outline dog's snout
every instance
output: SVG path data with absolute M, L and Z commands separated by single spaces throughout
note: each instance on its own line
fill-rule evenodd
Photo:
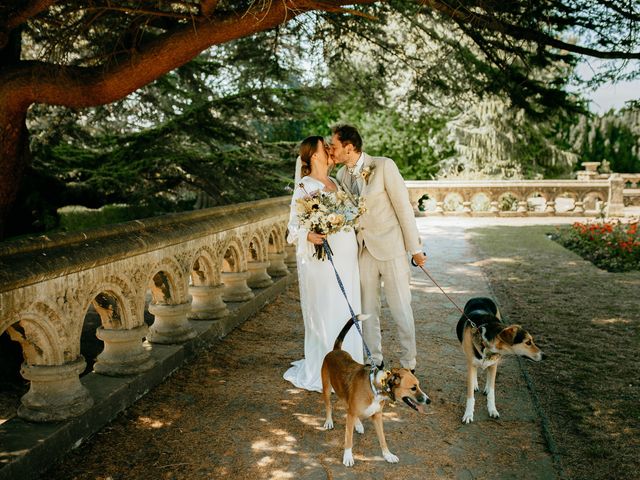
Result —
M 431 403 L 431 400 L 426 394 L 423 396 L 422 403 L 429 404 Z

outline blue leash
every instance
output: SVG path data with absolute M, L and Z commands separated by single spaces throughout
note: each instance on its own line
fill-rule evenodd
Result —
M 373 369 L 377 370 L 377 367 L 372 358 L 371 353 L 364 339 L 364 337 L 355 314 L 350 303 L 348 298 L 342 281 L 338 273 L 333 261 L 331 248 L 330 248 L 326 239 L 327 238 L 323 238 L 323 247 L 326 254 L 333 268 L 337 281 L 346 301 L 353 321 L 358 331 L 361 336 L 363 345 L 369 361 Z

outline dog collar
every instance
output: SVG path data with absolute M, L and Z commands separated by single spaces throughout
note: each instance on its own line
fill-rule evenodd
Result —
M 376 376 L 379 370 L 376 366 L 371 368 L 369 376 L 370 380 L 371 389 L 375 396 L 383 395 L 389 397 L 391 401 L 395 402 L 395 396 L 393 392 L 392 385 L 394 378 L 389 370 L 384 372 L 384 376 L 380 382 L 383 389 L 378 389 L 376 386 Z
M 476 355 L 482 362 L 495 360 L 500 358 L 500 354 L 492 351 L 486 343 L 480 331 L 478 328 L 474 328 L 472 332 L 472 342 Z

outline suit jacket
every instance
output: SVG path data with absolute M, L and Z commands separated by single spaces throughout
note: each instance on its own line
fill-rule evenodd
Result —
M 383 157 L 372 157 L 364 152 L 364 162 L 360 175 L 354 177 L 359 186 L 360 195 L 364 197 L 367 210 L 360 218 L 360 226 L 357 236 L 360 247 L 365 246 L 374 258 L 383 261 L 391 260 L 407 253 L 418 251 L 422 248 L 415 219 L 413 208 L 409 200 L 409 194 L 403 179 L 395 163 L 391 159 Z M 352 191 L 350 187 L 351 180 L 346 168 L 342 168 L 337 174 L 337 179 L 345 189 Z M 366 182 L 362 177 L 362 172 L 369 169 L 370 173 Z

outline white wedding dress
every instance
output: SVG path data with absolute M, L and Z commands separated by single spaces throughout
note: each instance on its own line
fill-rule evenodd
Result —
M 288 242 L 297 244 L 297 261 L 301 307 L 305 327 L 304 350 L 304 359 L 293 362 L 291 367 L 284 373 L 284 378 L 297 387 L 312 391 L 322 392 L 321 368 L 324 357 L 332 349 L 337 336 L 351 315 L 347 303 L 339 286 L 329 259 L 322 261 L 312 256 L 314 252 L 314 245 L 306 240 L 308 231 L 299 228 L 296 210 L 296 199 L 305 196 L 305 191 L 297 185 L 301 182 L 308 193 L 324 188 L 324 184 L 306 175 L 296 185 L 291 203 Z M 327 240 L 332 250 L 334 263 L 342 281 L 350 303 L 356 315 L 361 313 L 360 284 L 358 262 L 358 248 L 355 233 L 352 229 L 327 236 Z M 354 325 L 348 333 L 343 343 L 342 349 L 348 352 L 358 362 L 363 363 L 363 345 L 360 335 Z

